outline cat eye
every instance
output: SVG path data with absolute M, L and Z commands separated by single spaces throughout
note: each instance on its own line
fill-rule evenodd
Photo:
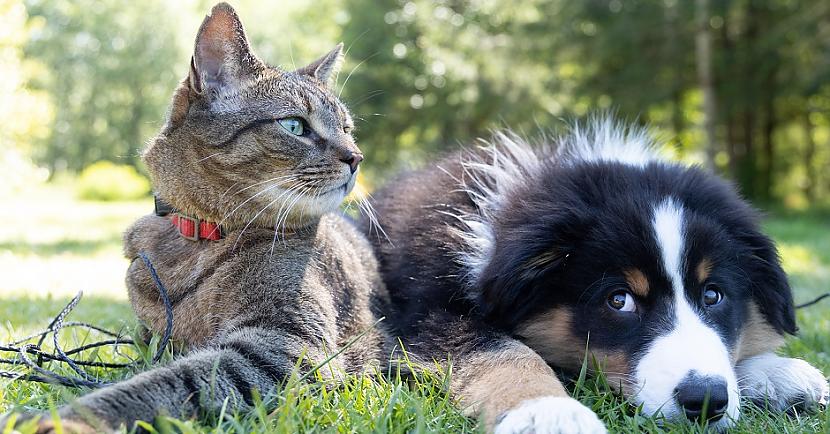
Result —
M 636 312 L 636 304 L 633 295 L 629 291 L 622 289 L 617 289 L 608 296 L 607 303 L 609 307 L 615 310 L 623 312 Z
M 722 302 L 724 297 L 721 289 L 717 285 L 710 283 L 705 286 L 702 296 L 702 300 L 705 306 L 710 307 L 718 304 Z
M 290 117 L 286 118 L 278 119 L 277 122 L 280 126 L 293 135 L 302 136 L 306 133 L 305 122 L 301 118 L 295 117 Z
M 349 126 L 344 126 L 343 129 L 344 133 L 351 133 L 351 132 L 353 129 L 353 127 Z

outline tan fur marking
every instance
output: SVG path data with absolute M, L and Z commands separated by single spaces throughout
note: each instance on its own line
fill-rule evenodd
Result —
M 547 266 L 561 257 L 561 252 L 554 250 L 550 250 L 540 254 L 526 262 L 523 268 L 524 269 L 523 273 L 526 275 L 531 276 L 538 272 L 541 269 Z
M 585 360 L 585 350 L 589 340 L 587 336 L 580 337 L 572 333 L 572 315 L 564 308 L 556 308 L 528 320 L 517 332 L 523 342 L 535 351 L 549 364 L 577 373 Z M 603 351 L 589 346 L 590 354 L 588 367 L 590 371 L 602 370 L 606 375 L 609 385 L 615 388 L 620 388 L 626 393 L 630 394 L 634 392 L 629 382 L 630 366 L 628 358 L 624 353 Z M 593 365 L 594 360 L 598 366 Z
M 557 366 L 568 369 L 577 369 L 581 364 L 583 359 L 580 354 L 584 353 L 586 339 L 580 339 L 571 332 L 572 316 L 565 308 L 556 308 L 530 319 L 516 331 L 523 342 L 540 354 L 544 360 Z
M 647 297 L 649 293 L 649 285 L 648 280 L 645 275 L 641 270 L 634 268 L 623 271 L 626 280 L 633 293 L 641 297 Z
M 698 277 L 698 282 L 702 283 L 707 280 L 711 272 L 712 266 L 712 261 L 708 258 L 704 258 L 698 265 L 696 269 L 697 279 Z
M 732 357 L 734 363 L 753 356 L 773 351 L 780 347 L 784 342 L 784 337 L 773 328 L 764 318 L 756 304 L 752 302 L 748 310 L 748 316 L 745 322 L 737 343 L 732 352 Z
M 547 251 L 533 258 L 526 263 L 526 268 L 537 268 L 542 267 L 554 261 L 560 257 L 562 253 L 555 251 Z
M 464 363 L 452 380 L 454 393 L 460 400 L 465 415 L 482 417 L 490 432 L 500 414 L 516 407 L 525 400 L 548 396 L 568 397 L 567 392 L 552 370 L 541 357 L 525 346 L 516 342 L 511 348 L 476 355 Z
M 631 381 L 630 370 L 630 362 L 627 355 L 622 352 L 603 352 L 595 349 L 591 349 L 591 354 L 592 360 L 595 360 L 597 366 L 590 367 L 591 371 L 599 370 L 603 372 L 609 385 L 616 390 L 621 390 L 625 395 L 630 396 L 636 393 L 635 386 Z

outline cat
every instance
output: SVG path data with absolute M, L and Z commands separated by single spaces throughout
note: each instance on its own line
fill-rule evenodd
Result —
M 352 136 L 353 122 L 347 109 L 332 91 L 331 82 L 343 59 L 342 44 L 309 65 L 290 72 L 266 65 L 251 52 L 241 21 L 232 7 L 222 2 L 213 7 L 198 31 L 189 74 L 175 91 L 165 126 L 142 154 L 158 197 L 173 208 L 171 215 L 148 215 L 135 222 L 124 234 L 124 253 L 131 262 L 126 279 L 130 300 L 138 317 L 154 332 L 163 332 L 166 322 L 165 307 L 138 253 L 143 252 L 152 260 L 169 293 L 174 313 L 173 339 L 190 350 L 170 363 L 84 396 L 59 410 L 64 429 L 74 432 L 108 432 L 165 414 L 184 418 L 220 409 L 228 397 L 231 410 L 249 407 L 253 402 L 252 389 L 267 394 L 289 376 L 298 364 L 304 373 L 361 336 L 318 373 L 328 378 L 363 371 L 383 362 L 387 336 L 377 323 L 386 294 L 370 245 L 350 221 L 335 211 L 354 185 L 362 156 Z M 41 418 L 39 432 L 50 432 L 55 428 L 50 417 Z

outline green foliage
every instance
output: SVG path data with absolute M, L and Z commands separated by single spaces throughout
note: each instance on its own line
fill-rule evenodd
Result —
M 157 132 L 162 122 L 166 106 L 178 79 L 186 74 L 186 57 L 182 56 L 175 36 L 177 19 L 172 9 L 159 0 L 132 2 L 113 0 L 46 1 L 32 0 L 26 2 L 33 33 L 24 48 L 26 56 L 43 64 L 45 68 L 28 78 L 32 87 L 42 89 L 50 94 L 55 104 L 55 114 L 49 136 L 35 154 L 38 160 L 53 170 L 78 170 L 98 160 L 107 159 L 137 165 L 140 149 L 145 141 Z
M 34 91 L 26 84 L 33 65 L 24 58 L 22 48 L 30 36 L 30 26 L 27 22 L 26 8 L 21 0 L 0 0 L 0 44 L 0 119 L 4 119 L 4 127 L 0 129 L 0 172 L 7 177 L 0 187 L 0 196 L 10 191 L 14 192 L 39 177 L 35 176 L 29 155 L 34 145 L 38 144 L 47 136 L 52 115 L 47 93 Z
M 87 200 L 108 201 L 134 200 L 147 196 L 150 191 L 150 182 L 132 166 L 119 165 L 106 161 L 102 161 L 93 164 L 84 169 L 80 174 L 77 185 L 77 193 L 79 198 Z
M 802 206 L 830 199 L 830 28 L 830 3 L 811 0 L 710 0 L 704 26 L 698 26 L 699 2 L 671 0 L 600 1 L 527 0 L 462 2 L 443 0 L 324 0 L 312 2 L 264 2 L 234 0 L 256 52 L 268 61 L 290 70 L 324 53 L 340 39 L 347 44 L 347 63 L 338 80 L 339 91 L 356 116 L 358 143 L 367 154 L 366 173 L 380 179 L 402 168 L 414 166 L 505 125 L 528 135 L 564 129 L 566 121 L 597 110 L 615 109 L 620 117 L 653 127 L 659 137 L 673 144 L 682 158 L 702 162 L 706 140 L 695 38 L 704 32 L 710 36 L 715 107 L 713 149 L 718 170 L 738 183 L 743 193 L 752 199 Z M 19 28 L 26 14 L 24 37 L 9 38 L 5 76 L 16 77 L 11 93 L 0 92 L 0 109 L 29 103 L 32 122 L 9 122 L 31 132 L 7 138 L 51 169 L 76 171 L 101 158 L 136 165 L 139 147 L 156 132 L 175 83 L 186 75 L 194 35 L 211 2 L 204 0 L 182 2 L 101 0 L 24 0 L 25 14 L 20 14 L 19 0 L 4 0 L 13 7 L 9 26 Z M 45 94 L 51 102 L 47 107 L 35 104 Z
M 826 26 L 830 3 L 803 0 L 741 1 L 713 2 L 703 30 L 696 25 L 696 2 L 655 0 L 619 1 L 520 0 L 507 2 L 386 1 L 346 0 L 345 10 L 354 12 L 343 28 L 343 40 L 353 44 L 349 58 L 353 65 L 365 60 L 367 64 L 355 70 L 343 92 L 360 118 L 360 138 L 370 161 L 379 161 L 386 169 L 412 165 L 434 153 L 488 134 L 488 130 L 506 125 L 529 135 L 563 128 L 560 118 L 571 119 L 593 111 L 611 109 L 623 118 L 654 127 L 659 138 L 674 144 L 681 156 L 692 161 L 702 161 L 704 143 L 701 83 L 697 73 L 696 36 L 704 30 L 712 39 L 716 142 L 713 146 L 719 171 L 736 180 L 744 194 L 759 201 L 784 200 L 789 204 L 826 198 L 830 192 L 830 171 L 824 170 L 830 163 L 830 27 Z

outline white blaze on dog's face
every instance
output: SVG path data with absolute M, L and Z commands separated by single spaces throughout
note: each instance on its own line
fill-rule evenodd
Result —
M 672 328 L 665 334 L 654 339 L 638 362 L 634 371 L 636 386 L 635 400 L 642 405 L 645 412 L 651 414 L 659 412 L 670 418 L 685 418 L 687 413 L 702 412 L 704 404 L 708 412 L 725 413 L 716 424 L 724 425 L 738 419 L 740 392 L 727 345 L 714 328 L 707 325 L 705 316 L 698 313 L 697 303 L 689 301 L 684 284 L 683 274 L 685 256 L 684 209 L 670 198 L 654 209 L 653 225 L 654 235 L 660 250 L 662 265 L 672 287 Z

